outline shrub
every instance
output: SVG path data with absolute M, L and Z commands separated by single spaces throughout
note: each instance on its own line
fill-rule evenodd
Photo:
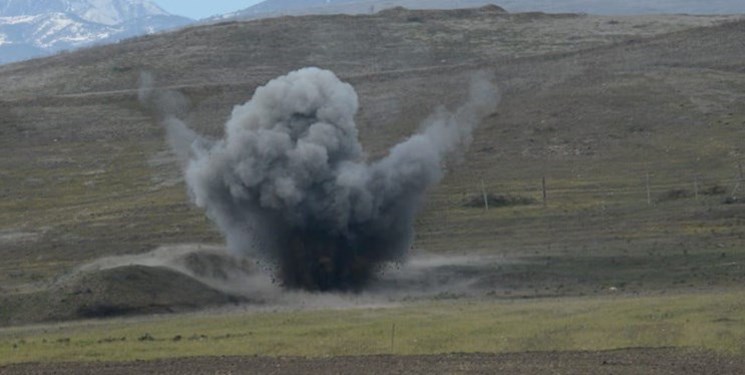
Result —
M 702 193 L 700 194 L 713 196 L 716 195 L 722 195 L 726 194 L 727 191 L 725 187 L 719 185 L 715 185 L 707 188 L 700 192 Z
M 661 202 L 677 200 L 689 198 L 693 196 L 691 192 L 685 189 L 671 189 L 659 195 L 657 199 L 658 202 Z
M 536 203 L 536 200 L 530 197 L 511 195 L 496 195 L 489 192 L 486 197 L 489 207 L 503 207 L 525 205 L 530 205 Z M 481 194 L 466 196 L 462 206 L 478 208 L 484 207 L 484 196 Z

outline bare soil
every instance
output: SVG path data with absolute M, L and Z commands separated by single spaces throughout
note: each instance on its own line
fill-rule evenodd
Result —
M 25 364 L 0 367 L 0 374 L 238 374 L 246 373 L 259 374 L 443 374 L 611 374 L 745 374 L 745 358 L 725 356 L 706 352 L 672 349 L 635 348 L 622 350 L 594 352 L 545 352 L 502 354 L 451 354 L 431 356 L 385 356 L 339 357 L 314 359 L 293 357 L 279 358 L 257 357 L 206 357 L 120 363 L 104 363 Z

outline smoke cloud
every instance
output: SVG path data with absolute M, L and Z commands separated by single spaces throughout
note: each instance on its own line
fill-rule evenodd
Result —
M 452 112 L 441 108 L 423 123 L 420 131 L 391 149 L 386 157 L 373 161 L 367 160 L 360 144 L 354 118 L 358 109 L 358 96 L 352 86 L 339 80 L 332 72 L 316 68 L 304 68 L 273 80 L 256 90 L 251 100 L 235 108 L 225 127 L 225 139 L 213 141 L 203 138 L 190 129 L 175 115 L 163 114 L 169 146 L 185 160 L 185 178 L 192 201 L 203 209 L 225 235 L 228 248 L 236 254 L 255 256 L 271 264 L 281 285 L 293 289 L 358 291 L 368 283 L 383 264 L 402 259 L 412 244 L 414 219 L 427 190 L 442 179 L 444 159 L 461 151 L 470 143 L 472 132 L 483 118 L 493 113 L 499 100 L 498 92 L 485 73 L 473 78 L 466 102 Z M 182 100 L 157 99 L 172 107 Z M 140 91 L 145 98 L 154 96 L 150 89 Z

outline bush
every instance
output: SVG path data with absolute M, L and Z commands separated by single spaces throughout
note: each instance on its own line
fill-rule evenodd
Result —
M 726 194 L 727 191 L 725 187 L 719 185 L 715 185 L 701 191 L 701 194 L 706 195 L 714 196 L 715 195 L 722 195 Z
M 691 192 L 685 189 L 672 189 L 666 192 L 665 192 L 658 196 L 657 201 L 660 202 L 670 201 L 684 199 L 692 197 L 693 195 Z
M 722 200 L 722 203 L 725 204 L 737 204 L 742 202 L 742 200 L 737 197 L 733 196 L 731 197 L 727 197 Z
M 530 197 L 511 195 L 496 195 L 488 192 L 487 196 L 487 200 L 489 207 L 503 207 L 525 205 L 530 205 L 536 203 L 536 200 Z M 484 207 L 484 198 L 482 194 L 466 196 L 462 206 L 478 208 Z

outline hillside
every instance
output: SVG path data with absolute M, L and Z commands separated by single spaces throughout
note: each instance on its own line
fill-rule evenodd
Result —
M 311 1 L 285 0 L 270 0 L 261 2 L 246 9 L 214 17 L 206 21 L 233 19 L 245 20 L 286 16 L 348 14 L 346 15 L 367 14 L 373 14 L 388 9 L 399 7 L 410 9 L 437 9 L 442 10 L 476 8 L 488 5 L 498 6 L 499 2 L 492 0 L 315 0 Z
M 736 0 L 715 0 L 703 2 L 696 0 L 661 0 L 652 2 L 643 0 L 629 0 L 625 1 L 605 0 L 583 0 L 563 1 L 541 0 L 506 0 L 499 3 L 510 11 L 518 12 L 531 11 L 558 12 L 577 12 L 593 14 L 616 15 L 653 14 L 702 14 L 706 15 L 717 14 L 732 14 L 745 13 L 745 4 Z
M 499 268 L 491 281 L 496 295 L 576 295 L 604 293 L 610 285 L 628 293 L 656 293 L 677 289 L 728 288 L 742 284 L 742 208 L 737 185 L 745 119 L 745 51 L 741 47 L 745 24 L 739 17 L 646 16 L 618 17 L 536 13 L 508 14 L 494 7 L 471 10 L 437 11 L 388 10 L 374 15 L 293 17 L 202 26 L 0 67 L 0 293 L 22 293 L 32 283 L 68 272 L 81 263 L 104 256 L 147 252 L 166 243 L 219 243 L 223 241 L 203 214 L 189 205 L 176 160 L 167 149 L 160 125 L 136 102 L 140 72 L 152 72 L 160 85 L 180 90 L 191 101 L 187 122 L 199 131 L 219 138 L 233 105 L 247 101 L 257 86 L 290 70 L 313 65 L 331 69 L 356 87 L 362 108 L 357 120 L 363 146 L 372 159 L 383 155 L 389 147 L 413 133 L 437 105 L 453 106 L 461 101 L 473 71 L 493 70 L 503 98 L 499 111 L 476 131 L 474 143 L 461 162 L 452 164 L 442 186 L 433 191 L 417 224 L 416 252 L 493 254 L 517 261 Z M 496 197 L 489 210 L 464 204 L 483 190 L 490 194 L 525 198 L 533 204 L 499 207 Z M 543 208 L 541 182 L 545 176 L 548 196 Z
M 745 4 L 736 0 L 719 0 L 702 2 L 695 0 L 666 0 L 653 2 L 638 0 L 620 2 L 615 0 L 579 0 L 567 1 L 545 0 L 382 0 L 267 0 L 246 9 L 215 17 L 212 20 L 233 18 L 244 19 L 252 19 L 290 15 L 329 14 L 370 14 L 399 6 L 411 9 L 449 9 L 477 7 L 489 4 L 497 5 L 513 12 L 582 13 L 598 15 L 632 15 L 655 14 L 745 14 Z

